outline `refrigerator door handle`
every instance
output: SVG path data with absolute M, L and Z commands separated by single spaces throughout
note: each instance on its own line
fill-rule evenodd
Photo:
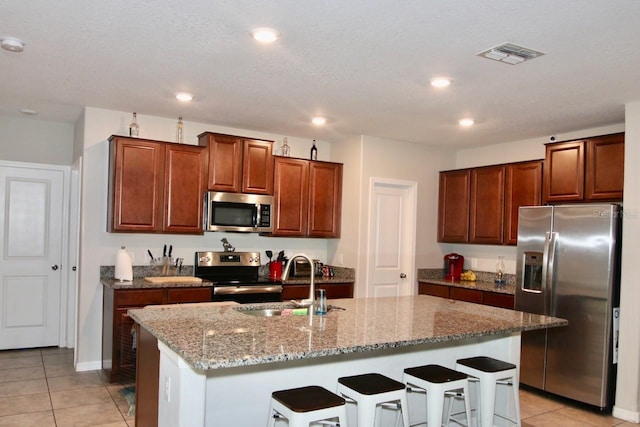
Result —
M 549 244 L 547 250 L 547 273 L 545 277 L 546 294 L 545 303 L 545 313 L 549 315 L 555 315 L 555 301 L 553 296 L 554 294 L 552 287 L 553 287 L 555 260 L 556 249 L 558 233 L 556 232 L 547 233 Z

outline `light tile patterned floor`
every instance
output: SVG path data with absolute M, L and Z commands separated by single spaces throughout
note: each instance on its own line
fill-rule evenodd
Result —
M 125 398 L 119 391 L 124 386 L 105 383 L 98 371 L 76 373 L 73 367 L 73 349 L 44 348 L 12 351 L 0 351 L 0 427 L 81 427 L 86 426 L 109 427 L 133 427 L 135 423 L 133 416 L 127 416 L 129 406 Z
M 76 373 L 73 367 L 73 351 L 69 349 L 47 348 L 12 351 L 0 351 L 0 427 L 81 427 L 85 426 L 108 427 L 134 427 L 134 417 L 127 415 L 129 407 L 127 401 L 119 391 L 123 386 L 104 383 L 98 371 Z M 636 425 L 573 405 L 564 400 L 552 398 L 533 391 L 521 390 L 522 427 L 538 427 L 609 426 L 630 427 Z

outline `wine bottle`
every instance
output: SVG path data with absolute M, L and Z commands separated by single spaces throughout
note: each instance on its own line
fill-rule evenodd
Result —
M 289 157 L 290 155 L 290 146 L 288 145 L 288 141 L 287 137 L 284 137 L 282 147 L 282 156 Z
M 313 160 L 317 160 L 317 152 L 316 141 L 314 138 L 310 153 L 310 159 Z
M 183 139 L 183 123 L 181 115 L 178 120 L 176 131 L 176 142 L 181 144 L 184 142 Z
M 133 112 L 133 116 L 131 124 L 129 126 L 129 133 L 130 137 L 138 137 L 139 135 L 139 126 L 137 123 L 137 117 L 136 112 Z

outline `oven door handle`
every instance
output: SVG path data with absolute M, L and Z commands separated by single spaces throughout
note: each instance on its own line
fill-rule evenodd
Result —
M 270 285 L 266 286 L 214 286 L 213 291 L 213 295 L 224 295 L 247 294 L 269 294 L 282 293 L 283 286 L 279 285 Z

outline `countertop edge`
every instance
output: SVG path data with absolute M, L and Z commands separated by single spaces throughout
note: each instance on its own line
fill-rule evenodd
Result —
M 515 285 L 511 284 L 499 285 L 491 282 L 473 281 L 458 281 L 439 279 L 419 279 L 418 283 L 434 284 L 438 285 L 470 289 L 474 289 L 487 292 L 491 292 L 511 295 L 515 295 Z

